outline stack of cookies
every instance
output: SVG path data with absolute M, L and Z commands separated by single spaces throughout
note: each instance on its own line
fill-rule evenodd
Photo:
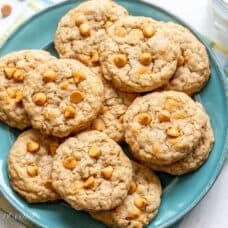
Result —
M 90 0 L 83 3 L 68 12 L 59 22 L 55 38 L 55 46 L 60 58 L 53 57 L 47 51 L 35 50 L 24 50 L 8 54 L 0 59 L 0 119 L 10 126 L 21 130 L 32 127 L 21 134 L 12 146 L 8 159 L 8 169 L 11 187 L 30 203 L 47 202 L 63 199 L 75 209 L 87 211 L 96 219 L 112 227 L 142 227 L 149 223 L 158 211 L 162 189 L 159 179 L 153 171 L 161 171 L 174 175 L 181 175 L 195 170 L 200 167 L 207 158 L 213 146 L 214 138 L 209 118 L 202 106 L 190 97 L 201 90 L 209 79 L 210 71 L 206 49 L 188 29 L 170 22 L 163 22 L 140 16 L 129 16 L 126 9 L 110 0 Z M 124 142 L 128 144 L 134 158 L 138 163 L 129 159 L 119 144 Z

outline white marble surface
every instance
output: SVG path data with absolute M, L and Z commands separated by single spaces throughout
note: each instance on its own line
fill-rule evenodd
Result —
M 181 228 L 200 228 L 204 227 L 209 228 L 228 228 L 228 160 L 214 186 L 206 196 L 183 220 L 180 225 Z M 197 30 L 201 33 L 207 36 L 212 39 L 217 41 L 221 40 L 221 38 L 216 31 L 213 26 L 213 20 L 208 5 L 210 0 L 147 0 L 168 10 L 174 14 L 178 16 L 191 25 Z M 6 228 L 10 227 L 18 228 L 23 226 L 15 224 L 11 219 L 4 219 L 0 212 L 0 228 Z M 5 30 L 7 30 L 7 24 L 11 24 L 9 20 L 8 23 L 3 24 L 3 22 L 0 22 L 1 29 L 0 34 Z M 4 2 L 11 2 L 15 4 L 17 0 L 0 0 L 0 4 Z M 228 61 L 228 57 L 223 54 L 223 61 Z M 58 0 L 57 3 L 63 0 Z M 228 49 L 228 42 L 226 47 Z

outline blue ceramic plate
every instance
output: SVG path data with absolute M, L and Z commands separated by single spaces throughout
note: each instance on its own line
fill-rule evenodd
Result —
M 225 89 L 225 79 L 220 67 L 214 55 L 208 47 L 212 75 L 209 82 L 202 92 L 195 97 L 202 103 L 210 116 L 215 135 L 216 142 L 212 152 L 208 160 L 200 169 L 193 173 L 179 177 L 174 177 L 160 173 L 160 175 L 164 189 L 161 206 L 158 215 L 148 227 L 165 227 L 172 224 L 178 220 L 188 212 L 200 201 L 210 188 L 216 179 L 223 165 L 227 149 L 227 124 L 228 108 Z M 91 228 L 104 226 L 91 218 L 87 213 L 81 212 L 76 212 L 63 202 L 44 204 L 38 204 L 32 205 L 28 204 L 14 192 L 10 189 L 9 180 L 7 174 L 7 155 L 12 144 L 18 132 L 9 128 L 6 125 L 0 124 L 0 137 L 1 141 L 0 152 L 0 190 L 12 205 L 33 222 L 38 225 L 44 227 L 66 228 L 70 227 Z M 70 9 L 74 7 L 82 1 L 74 1 L 66 2 L 50 8 L 36 15 L 31 19 L 22 25 L 8 40 L 3 46 L 0 51 L 0 55 L 2 56 L 12 51 L 30 48 L 36 48 L 40 49 L 53 40 L 57 24 L 60 18 Z M 128 9 L 131 14 L 136 15 L 140 15 L 152 17 L 158 20 L 173 21 L 188 26 L 180 20 L 169 13 L 152 5 L 133 0 L 129 1 L 125 0 L 121 0 L 116 2 L 118 2 Z

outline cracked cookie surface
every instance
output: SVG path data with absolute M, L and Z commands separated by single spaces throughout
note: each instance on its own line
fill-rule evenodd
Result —
M 101 42 L 105 39 L 106 29 L 111 24 L 117 20 L 121 17 L 128 14 L 127 10 L 121 6 L 112 1 L 108 0 L 91 0 L 82 3 L 78 6 L 67 13 L 59 22 L 55 37 L 55 47 L 61 57 L 68 58 L 74 58 L 79 60 L 87 65 L 93 66 L 99 64 L 99 57 L 98 48 Z
M 100 212 L 90 213 L 94 218 L 102 222 L 111 227 L 121 228 L 130 227 L 139 227 L 141 228 L 148 224 L 154 217 L 157 214 L 160 203 L 160 198 L 162 190 L 160 182 L 158 177 L 152 172 L 147 168 L 132 161 L 133 173 L 133 177 L 130 188 L 128 194 L 126 198 L 120 206 L 110 211 L 104 211 Z
M 54 58 L 47 52 L 39 50 L 22 50 L 24 51 L 13 52 L 5 56 L 0 59 L 0 119 L 4 122 L 11 126 L 19 129 L 23 129 L 30 126 L 30 122 L 26 113 L 23 106 L 22 101 L 24 90 L 24 80 L 30 72 L 36 68 L 38 64 L 48 61 L 50 59 Z
M 127 16 L 122 18 L 109 27 L 107 31 L 107 38 L 100 47 L 100 57 L 102 69 L 105 78 L 110 81 L 120 90 L 126 92 L 144 92 L 153 90 L 167 83 L 174 73 L 176 69 L 178 57 L 180 53 L 179 47 L 173 42 L 166 38 L 162 30 L 157 28 L 158 23 L 151 19 L 151 18 L 131 16 Z
M 39 203 L 43 202 L 54 201 L 60 199 L 59 195 L 55 192 L 52 186 L 51 169 L 52 171 L 53 156 L 55 155 L 57 147 L 59 146 L 59 142 L 56 138 L 43 136 L 37 131 L 33 129 L 31 129 L 24 132 L 17 138 L 12 147 L 9 154 L 8 159 L 8 171 L 9 175 L 10 183 L 14 190 L 17 192 L 30 203 Z
M 39 129 L 42 133 L 59 137 L 63 137 L 67 136 L 71 133 L 87 128 L 96 117 L 102 104 L 103 98 L 103 85 L 99 77 L 96 76 L 92 71 L 77 60 L 63 59 L 59 60 L 57 59 L 48 62 L 37 67 L 36 71 L 32 72 L 28 76 L 25 81 L 25 92 L 23 102 L 32 124 L 34 128 Z
M 102 210 L 107 210 L 112 209 L 121 204 L 123 200 L 127 195 L 132 177 L 132 166 L 130 161 L 124 153 L 119 145 L 105 134 L 98 131 L 88 131 L 79 134 L 66 140 L 58 149 L 53 166 L 52 176 L 53 180 L 53 185 L 62 198 L 77 210 L 93 211 Z
M 169 91 L 162 92 L 156 92 L 145 95 L 145 96 L 136 98 L 132 104 L 128 109 L 124 117 L 125 135 L 125 140 L 129 145 L 134 156 L 139 160 L 148 162 L 152 164 L 170 164 L 187 156 L 199 142 L 202 135 L 202 130 L 206 123 L 207 117 L 200 107 L 187 95 L 181 92 Z

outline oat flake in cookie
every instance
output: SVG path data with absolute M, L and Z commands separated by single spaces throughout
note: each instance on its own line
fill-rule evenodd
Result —
M 160 198 L 162 190 L 160 182 L 158 178 L 155 174 L 145 167 L 134 162 L 132 162 L 133 170 L 133 178 L 131 184 L 128 195 L 121 205 L 113 210 L 91 213 L 92 217 L 104 223 L 110 227 L 121 228 L 133 227 L 141 228 L 148 224 L 154 217 L 157 214 L 160 203 Z
M 116 142 L 111 139 L 104 133 L 97 131 L 89 131 L 78 134 L 76 137 L 72 137 L 68 139 L 58 148 L 53 165 L 52 177 L 53 179 L 53 185 L 62 198 L 77 210 L 93 211 L 104 210 L 109 210 L 119 206 L 126 197 L 129 189 L 132 178 L 132 166 L 130 161 Z
M 75 8 L 69 11 L 59 22 L 55 37 L 55 47 L 61 57 L 70 58 L 74 58 L 79 60 L 85 64 L 92 66 L 99 64 L 99 58 L 98 47 L 105 37 L 106 30 L 110 25 L 121 17 L 128 14 L 127 10 L 121 6 L 112 1 L 108 0 L 91 0 L 89 1 L 85 1 Z
M 160 165 L 163 164 L 170 164 L 187 156 L 200 141 L 204 127 L 207 121 L 207 117 L 201 107 L 187 95 L 181 92 L 169 91 L 162 92 L 156 92 L 137 98 L 128 109 L 124 117 L 125 123 L 124 122 L 125 130 L 125 140 L 129 145 L 133 154 L 138 160 Z
M 178 45 L 166 38 L 162 30 L 157 29 L 157 22 L 156 22 L 150 18 L 143 17 L 127 16 L 122 18 L 111 26 L 107 31 L 108 37 L 100 47 L 100 57 L 102 69 L 105 78 L 110 81 L 120 90 L 126 92 L 144 92 L 153 90 L 167 83 L 174 73 L 176 69 L 178 56 L 181 53 Z
M 10 183 L 14 190 L 17 192 L 30 203 L 38 203 L 58 200 L 59 198 L 58 194 L 54 190 L 52 186 L 52 182 L 51 173 L 53 158 L 59 145 L 59 143 L 57 139 L 53 137 L 46 137 L 42 136 L 39 132 L 33 129 L 31 129 L 22 133 L 17 139 L 14 143 L 10 151 L 8 158 L 8 171 L 9 175 Z
M 22 104 L 22 99 L 24 95 L 24 80 L 29 72 L 36 68 L 39 64 L 50 60 L 51 59 L 55 59 L 47 52 L 39 50 L 22 50 L 24 51 L 13 52 L 5 56 L 0 59 L 0 120 L 8 124 L 9 126 L 14 127 L 19 129 L 23 129 L 29 126 L 30 122 Z
M 173 90 L 182 91 L 190 95 L 200 91 L 205 85 L 209 78 L 210 74 L 210 70 L 208 57 L 206 49 L 204 45 L 186 28 L 180 25 L 170 22 L 166 23 L 164 22 L 159 23 L 159 28 L 161 28 L 171 40 L 179 44 L 181 50 L 181 54 L 178 60 L 178 65 L 177 70 L 175 74 L 166 87 L 163 88 Z
M 212 127 L 211 128 L 209 117 L 203 130 L 202 136 L 200 140 L 198 145 L 194 148 L 192 152 L 188 154 L 185 158 L 179 161 L 173 163 L 169 165 L 154 165 L 148 164 L 148 167 L 154 170 L 166 172 L 173 175 L 182 175 L 186 173 L 191 172 L 199 168 L 207 159 L 212 149 L 214 142 L 214 137 Z
M 75 60 L 71 60 L 67 59 L 59 60 L 56 59 L 48 62 L 37 67 L 36 71 L 31 72 L 25 80 L 25 92 L 23 101 L 25 109 L 29 115 L 32 124 L 34 128 L 38 129 L 43 133 L 60 137 L 68 136 L 71 132 L 75 132 L 87 128 L 96 117 L 101 107 L 103 99 L 103 85 L 99 77 L 98 77 L 87 67 Z
M 111 83 L 104 79 L 103 78 L 104 92 L 104 98 L 103 105 L 100 111 L 98 116 L 93 122 L 91 126 L 92 129 L 104 132 L 105 133 L 116 142 L 121 142 L 124 138 L 124 134 L 123 117 L 128 107 L 133 101 L 136 98 L 137 94 L 131 93 L 124 93 L 119 91 L 113 87 Z

